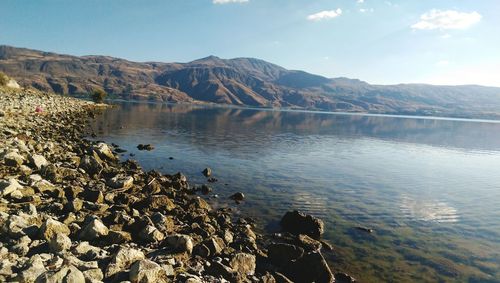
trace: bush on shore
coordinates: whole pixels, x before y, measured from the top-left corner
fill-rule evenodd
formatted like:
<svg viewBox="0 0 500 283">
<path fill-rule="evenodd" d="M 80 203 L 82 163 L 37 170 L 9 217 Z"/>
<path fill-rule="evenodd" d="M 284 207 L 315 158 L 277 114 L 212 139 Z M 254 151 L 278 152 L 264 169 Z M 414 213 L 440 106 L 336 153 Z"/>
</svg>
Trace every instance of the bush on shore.
<svg viewBox="0 0 500 283">
<path fill-rule="evenodd" d="M 105 98 L 107 95 L 107 94 L 104 90 L 100 89 L 95 89 L 92 94 L 92 100 L 96 103 L 103 103 Z"/>
</svg>

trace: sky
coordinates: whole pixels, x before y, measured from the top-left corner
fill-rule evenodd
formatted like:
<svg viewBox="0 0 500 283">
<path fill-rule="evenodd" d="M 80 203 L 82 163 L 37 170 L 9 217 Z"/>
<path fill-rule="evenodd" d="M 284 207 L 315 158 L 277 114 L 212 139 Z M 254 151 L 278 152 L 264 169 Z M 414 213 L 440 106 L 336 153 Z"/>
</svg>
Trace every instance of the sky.
<svg viewBox="0 0 500 283">
<path fill-rule="evenodd" d="M 476 84 L 500 86 L 500 0 L 263 0 L 27 0 L 0 0 L 0 44 L 74 55 L 107 55 L 137 61 L 186 62 L 211 55 L 223 58 L 256 57 L 292 69 L 302 70 L 328 77 L 343 77 L 356 78 L 376 84 L 415 83 L 448 84 Z"/>
</svg>

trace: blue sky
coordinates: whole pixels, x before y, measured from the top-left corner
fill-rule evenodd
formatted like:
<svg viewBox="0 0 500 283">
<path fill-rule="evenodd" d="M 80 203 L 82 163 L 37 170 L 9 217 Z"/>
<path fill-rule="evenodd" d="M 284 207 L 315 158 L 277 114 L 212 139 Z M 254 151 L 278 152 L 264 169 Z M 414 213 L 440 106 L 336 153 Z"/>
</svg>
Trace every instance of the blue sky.
<svg viewBox="0 0 500 283">
<path fill-rule="evenodd" d="M 254 57 L 263 59 L 291 69 L 298 69 L 330 77 L 344 76 L 382 84 L 421 82 L 437 84 L 479 84 L 500 86 L 500 0 L 388 0 L 172 0 L 0 0 L 0 44 L 5 44 L 76 55 L 98 54 L 120 57 L 135 61 L 185 62 L 210 55 L 226 58 L 241 57 Z"/>
</svg>

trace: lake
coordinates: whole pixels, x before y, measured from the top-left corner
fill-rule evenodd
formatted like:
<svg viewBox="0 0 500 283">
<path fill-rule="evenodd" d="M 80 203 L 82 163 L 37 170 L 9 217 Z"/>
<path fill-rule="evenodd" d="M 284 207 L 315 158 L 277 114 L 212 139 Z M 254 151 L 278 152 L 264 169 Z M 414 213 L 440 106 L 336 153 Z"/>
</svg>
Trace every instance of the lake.
<svg viewBox="0 0 500 283">
<path fill-rule="evenodd" d="M 209 166 L 219 181 L 210 185 L 214 191 L 207 197 L 214 206 L 228 206 L 236 208 L 238 213 L 255 218 L 261 231 L 279 232 L 279 221 L 285 212 L 296 208 L 325 220 L 325 239 L 333 245 L 335 252 L 324 252 L 334 270 L 347 272 L 363 282 L 407 282 L 411 281 L 442 282 L 500 282 L 500 123 L 472 120 L 375 116 L 184 105 L 133 103 L 119 103 L 118 107 L 107 110 L 92 123 L 99 139 L 118 144 L 129 152 L 123 154 L 125 160 L 131 152 L 146 170 L 155 169 L 165 173 L 184 172 L 192 185 L 207 183 L 200 171 Z M 227 198 L 235 192 L 243 192 L 247 199 L 239 206 Z M 154 151 L 138 151 L 136 147 L 139 143 L 155 145 Z M 373 234 L 358 230 L 357 225 L 374 229 Z"/>
</svg>

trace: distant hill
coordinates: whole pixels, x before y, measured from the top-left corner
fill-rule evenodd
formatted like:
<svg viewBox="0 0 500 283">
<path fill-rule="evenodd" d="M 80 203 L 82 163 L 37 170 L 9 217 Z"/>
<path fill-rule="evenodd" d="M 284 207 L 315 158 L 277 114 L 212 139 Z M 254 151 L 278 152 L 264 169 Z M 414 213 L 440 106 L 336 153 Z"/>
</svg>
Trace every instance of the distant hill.
<svg viewBox="0 0 500 283">
<path fill-rule="evenodd" d="M 211 56 L 187 63 L 133 62 L 122 59 L 104 56 L 71 56 L 7 46 L 0 46 L 0 70 L 14 78 L 23 86 L 31 86 L 41 90 L 72 94 L 86 94 L 99 87 L 118 98 L 178 102 L 205 102 L 262 107 L 284 107 L 331 111 L 360 112 L 417 115 L 429 115 L 463 117 L 494 118 L 500 117 L 500 88 L 470 85 L 458 86 L 438 86 L 418 84 L 382 85 L 372 85 L 356 79 L 340 78 L 328 78 L 301 71 L 290 70 L 262 60 L 250 58 L 223 59 Z"/>
</svg>

